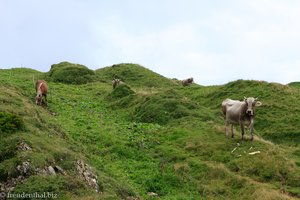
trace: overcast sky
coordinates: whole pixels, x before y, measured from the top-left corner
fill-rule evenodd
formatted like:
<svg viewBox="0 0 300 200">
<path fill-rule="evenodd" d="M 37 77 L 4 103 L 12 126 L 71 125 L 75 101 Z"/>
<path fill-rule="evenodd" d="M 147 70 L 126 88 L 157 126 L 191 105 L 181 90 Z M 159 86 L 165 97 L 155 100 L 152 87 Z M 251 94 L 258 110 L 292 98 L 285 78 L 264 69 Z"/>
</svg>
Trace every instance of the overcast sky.
<svg viewBox="0 0 300 200">
<path fill-rule="evenodd" d="M 253 79 L 286 84 L 293 81 L 300 81 L 300 0 L 294 0 L 159 0 L 0 0 L 0 68 L 25 67 L 33 68 L 42 71 L 48 71 L 52 64 L 64 61 L 82 64 L 92 69 L 96 69 L 120 63 L 137 63 L 167 77 L 181 79 L 193 77 L 197 83 L 204 85 L 221 84 L 238 79 Z"/>
</svg>

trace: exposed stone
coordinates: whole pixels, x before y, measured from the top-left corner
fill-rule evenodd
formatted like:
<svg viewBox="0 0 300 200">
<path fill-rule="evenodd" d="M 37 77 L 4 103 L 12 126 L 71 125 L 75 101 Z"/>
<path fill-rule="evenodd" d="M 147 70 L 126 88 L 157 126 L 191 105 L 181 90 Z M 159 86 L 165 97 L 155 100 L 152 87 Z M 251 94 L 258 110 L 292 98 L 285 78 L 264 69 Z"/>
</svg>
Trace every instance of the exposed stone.
<svg viewBox="0 0 300 200">
<path fill-rule="evenodd" d="M 32 148 L 27 144 L 23 141 L 19 144 L 18 149 L 18 150 L 23 151 L 32 151 Z"/>
<path fill-rule="evenodd" d="M 26 178 L 25 177 L 20 175 L 21 176 L 15 177 L 17 178 L 12 178 L 8 179 L 5 183 L 0 183 L 0 192 L 4 192 L 6 193 L 10 192 L 14 189 L 17 184 L 22 183 L 24 182 Z"/>
<path fill-rule="evenodd" d="M 4 192 L 6 193 L 10 192 L 14 189 L 16 185 L 22 183 L 31 175 L 30 170 L 30 163 L 28 159 L 27 161 L 23 161 L 20 165 L 19 164 L 16 168 L 19 173 L 19 176 L 15 178 L 10 178 L 5 182 L 1 182 L 0 185 L 0 192 Z M 57 166 L 57 165 L 53 167 L 50 165 L 51 166 L 46 166 L 43 168 L 35 168 L 33 174 L 46 175 L 54 175 L 58 173 L 60 173 L 64 175 L 66 175 L 66 173 L 61 167 Z M 89 171 L 88 170 L 85 174 L 88 179 L 91 175 Z M 92 182 L 95 184 L 93 185 L 97 184 L 97 180 L 95 179 L 96 180 L 91 179 L 91 183 Z M 21 145 L 24 146 L 26 145 Z"/>
<path fill-rule="evenodd" d="M 66 172 L 60 167 L 56 165 L 54 168 L 55 171 L 64 175 L 66 175 Z"/>
<path fill-rule="evenodd" d="M 53 167 L 52 166 L 48 166 L 48 173 L 51 175 L 56 175 L 56 173 Z"/>
<path fill-rule="evenodd" d="M 15 187 L 18 184 L 24 182 L 25 179 L 30 175 L 29 172 L 30 168 L 30 164 L 28 160 L 27 161 L 23 161 L 19 166 L 18 164 L 16 168 L 19 173 L 19 176 L 15 178 L 9 178 L 6 182 L 2 183 L 1 184 L 1 191 L 7 192 L 11 192 Z"/>
<path fill-rule="evenodd" d="M 45 168 L 41 169 L 40 168 L 36 168 L 35 171 L 36 174 L 45 175 L 47 175 L 48 174 L 46 169 Z"/>
<path fill-rule="evenodd" d="M 153 192 L 148 192 L 147 195 L 151 197 L 158 197 L 158 194 Z"/>
<path fill-rule="evenodd" d="M 16 166 L 17 170 L 21 173 L 19 174 L 26 175 L 27 175 L 28 171 L 29 171 L 30 165 L 29 161 L 25 161 L 23 162 L 22 163 L 22 164 L 17 166 L 17 168 Z"/>
<path fill-rule="evenodd" d="M 81 178 L 85 180 L 87 184 L 91 187 L 97 192 L 99 192 L 99 187 L 97 179 L 97 177 L 93 172 L 90 166 L 84 163 L 85 162 L 81 160 L 77 160 L 76 165 L 77 172 Z"/>
</svg>

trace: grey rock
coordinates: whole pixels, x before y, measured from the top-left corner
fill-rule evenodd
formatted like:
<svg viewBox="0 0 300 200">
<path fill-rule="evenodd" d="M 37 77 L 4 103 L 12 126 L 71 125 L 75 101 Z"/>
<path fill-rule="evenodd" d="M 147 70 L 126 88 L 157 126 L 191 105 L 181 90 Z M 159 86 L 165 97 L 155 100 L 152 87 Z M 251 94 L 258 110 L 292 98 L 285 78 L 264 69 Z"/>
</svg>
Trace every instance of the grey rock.
<svg viewBox="0 0 300 200">
<path fill-rule="evenodd" d="M 53 167 L 52 166 L 48 166 L 48 171 L 50 175 L 56 175 L 56 173 Z"/>
</svg>

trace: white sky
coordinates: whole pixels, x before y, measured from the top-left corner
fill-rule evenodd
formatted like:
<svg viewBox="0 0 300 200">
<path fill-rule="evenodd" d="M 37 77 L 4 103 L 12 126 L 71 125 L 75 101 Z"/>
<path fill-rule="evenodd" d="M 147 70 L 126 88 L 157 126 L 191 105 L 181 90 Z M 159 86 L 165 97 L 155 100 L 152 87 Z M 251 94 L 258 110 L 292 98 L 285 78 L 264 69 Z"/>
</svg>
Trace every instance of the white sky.
<svg viewBox="0 0 300 200">
<path fill-rule="evenodd" d="M 64 61 L 83 64 L 92 69 L 99 68 L 125 62 L 137 63 L 167 77 L 181 79 L 193 77 L 197 83 L 204 85 L 221 84 L 238 79 L 248 79 L 263 80 L 285 84 L 294 81 L 300 81 L 300 0 L 294 0 L 178 0 L 13 0 L 0 0 L 0 68 L 23 67 L 32 68 L 47 72 L 52 64 Z"/>
</svg>

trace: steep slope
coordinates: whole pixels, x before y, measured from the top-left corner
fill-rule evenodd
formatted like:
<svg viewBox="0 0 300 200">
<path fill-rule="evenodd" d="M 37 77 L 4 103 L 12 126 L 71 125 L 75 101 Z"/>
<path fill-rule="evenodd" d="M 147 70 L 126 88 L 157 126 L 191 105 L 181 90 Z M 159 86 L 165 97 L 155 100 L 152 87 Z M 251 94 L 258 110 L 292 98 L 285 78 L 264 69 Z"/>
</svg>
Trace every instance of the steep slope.
<svg viewBox="0 0 300 200">
<path fill-rule="evenodd" d="M 45 107 L 37 106 L 34 103 L 35 91 L 33 79 L 44 77 L 42 73 L 29 69 L 0 70 L 0 129 L 0 191 L 6 194 L 9 192 L 17 194 L 24 193 L 33 195 L 37 192 L 40 196 L 45 192 L 49 192 L 55 198 L 61 199 L 104 198 L 102 199 L 124 197 L 130 190 L 124 185 L 120 185 L 116 180 L 111 178 L 101 171 L 90 167 L 86 159 L 86 155 L 82 153 L 84 147 L 77 143 L 70 135 L 67 129 L 62 126 L 57 112 L 53 112 Z M 49 105 L 51 103 L 54 86 L 50 84 Z M 56 84 L 57 88 L 60 88 L 60 84 Z"/>
<path fill-rule="evenodd" d="M 21 95 L 32 108 L 44 113 L 40 122 L 31 117 L 25 126 L 36 126 L 46 135 L 52 131 L 50 124 L 54 122 L 57 130 L 63 133 L 64 137 L 56 136 L 60 142 L 52 148 L 63 148 L 76 158 L 80 157 L 92 166 L 98 177 L 99 184 L 103 193 L 85 192 L 86 198 L 99 199 L 156 199 L 152 195 L 157 195 L 162 199 L 295 199 L 300 197 L 300 156 L 298 126 L 299 112 L 293 112 L 299 109 L 299 89 L 292 87 L 263 82 L 238 80 L 222 86 L 203 87 L 195 84 L 189 87 L 183 87 L 172 81 L 137 65 L 127 64 L 96 70 L 98 81 L 76 86 L 49 82 L 50 93 L 48 108 L 43 108 L 33 105 L 34 91 L 32 81 L 32 74 L 36 77 L 44 75 L 35 71 L 23 69 L 1 71 L 1 85 L 10 87 Z M 264 105 L 257 109 L 256 136 L 254 141 L 240 141 L 240 135 L 236 133 L 236 139 L 225 138 L 223 127 L 223 119 L 220 109 L 220 102 L 226 98 L 240 99 L 244 96 L 258 96 Z M 67 191 L 62 187 L 55 187 L 64 194 L 64 198 L 73 198 L 82 190 L 92 190 L 79 179 L 81 187 Z M 111 80 L 115 74 L 126 82 L 127 87 L 120 86 L 113 90 L 111 84 Z M 62 168 L 70 174 L 74 169 L 74 159 L 70 160 L 69 167 Z M 47 185 L 64 185 L 64 181 L 51 179 Z M 27 190 L 34 184 L 34 180 L 19 185 Z M 53 150 L 49 149 L 44 158 L 48 158 Z M 64 166 L 64 161 L 56 161 L 57 165 Z M 260 154 L 250 155 L 252 151 L 260 151 Z M 28 132 L 28 139 L 35 137 Z M 9 96 L 5 101 L 13 101 Z M 37 138 L 33 144 L 40 142 Z M 40 128 L 47 125 L 48 129 Z"/>
</svg>

